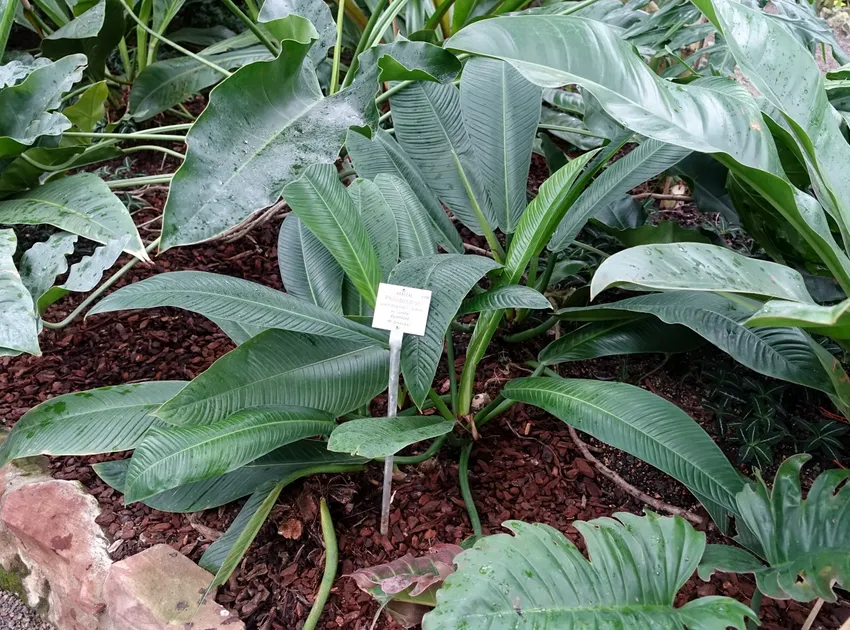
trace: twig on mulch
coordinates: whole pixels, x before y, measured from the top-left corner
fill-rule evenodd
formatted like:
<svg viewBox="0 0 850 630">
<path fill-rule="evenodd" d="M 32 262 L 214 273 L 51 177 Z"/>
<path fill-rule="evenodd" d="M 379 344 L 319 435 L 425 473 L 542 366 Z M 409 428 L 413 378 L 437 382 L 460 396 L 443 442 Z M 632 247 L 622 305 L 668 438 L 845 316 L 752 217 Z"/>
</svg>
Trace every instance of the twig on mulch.
<svg viewBox="0 0 850 630">
<path fill-rule="evenodd" d="M 186 517 L 191 527 L 197 531 L 206 538 L 213 541 L 217 540 L 222 536 L 222 532 L 204 525 L 195 520 L 197 517 L 193 514 L 187 514 Z"/>
<path fill-rule="evenodd" d="M 484 249 L 468 243 L 464 242 L 463 244 L 465 249 L 479 255 L 488 256 L 492 258 L 492 253 Z"/>
<path fill-rule="evenodd" d="M 289 214 L 283 210 L 287 207 L 285 201 L 282 199 L 276 203 L 250 217 L 238 225 L 226 231 L 217 238 L 226 243 L 232 243 L 241 239 L 257 227 L 273 219 L 282 219 Z"/>
<path fill-rule="evenodd" d="M 649 198 L 657 200 L 690 202 L 693 201 L 693 197 L 686 195 L 681 195 L 661 193 L 655 193 L 648 192 L 644 193 L 640 193 L 631 195 L 633 199 L 639 200 Z"/>
<path fill-rule="evenodd" d="M 620 476 L 597 459 L 590 451 L 587 445 L 581 440 L 573 427 L 568 425 L 570 436 L 584 458 L 590 462 L 606 477 L 630 495 L 642 502 L 657 510 L 680 516 L 699 526 L 705 522 L 703 518 L 686 510 L 659 500 L 650 496 L 631 485 Z"/>
</svg>

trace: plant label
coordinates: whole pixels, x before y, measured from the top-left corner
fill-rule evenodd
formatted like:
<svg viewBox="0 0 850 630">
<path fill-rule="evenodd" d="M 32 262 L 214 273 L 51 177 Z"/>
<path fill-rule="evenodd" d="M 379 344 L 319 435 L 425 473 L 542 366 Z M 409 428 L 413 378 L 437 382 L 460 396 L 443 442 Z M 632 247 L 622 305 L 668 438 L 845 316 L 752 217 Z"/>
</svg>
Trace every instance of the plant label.
<svg viewBox="0 0 850 630">
<path fill-rule="evenodd" d="M 398 333 L 410 334 L 421 336 L 425 334 L 431 298 L 431 291 L 416 288 L 380 283 L 372 323 L 372 327 Z"/>
</svg>

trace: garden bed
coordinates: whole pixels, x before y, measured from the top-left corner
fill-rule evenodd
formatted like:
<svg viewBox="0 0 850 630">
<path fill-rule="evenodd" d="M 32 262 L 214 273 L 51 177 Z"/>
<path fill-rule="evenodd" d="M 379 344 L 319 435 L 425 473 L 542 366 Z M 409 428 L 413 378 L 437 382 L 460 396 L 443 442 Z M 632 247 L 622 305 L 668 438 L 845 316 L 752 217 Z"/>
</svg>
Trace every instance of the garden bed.
<svg viewBox="0 0 850 630">
<path fill-rule="evenodd" d="M 472 533 L 458 485 L 457 453 L 446 447 L 437 457 L 417 466 L 403 466 L 395 485 L 390 537 L 377 534 L 381 470 L 376 463 L 363 474 L 322 475 L 289 485 L 237 571 L 220 590 L 218 601 L 238 614 L 248 628 L 290 630 L 306 617 L 322 575 L 323 549 L 318 518 L 318 497 L 328 497 L 339 540 L 341 568 L 320 628 L 369 628 L 378 605 L 346 576 L 355 569 L 426 551 L 437 543 L 458 543 Z M 234 346 L 210 321 L 182 310 L 161 309 L 95 316 L 42 335 L 42 357 L 0 358 L 0 416 L 9 427 L 32 406 L 60 394 L 102 386 L 147 380 L 193 379 Z M 624 511 L 640 513 L 645 506 L 601 475 L 579 452 L 563 423 L 534 408 L 519 405 L 486 427 L 472 452 L 470 482 L 485 534 L 499 531 L 502 520 L 514 519 L 551 524 L 582 545 L 571 523 Z M 161 513 L 138 503 L 125 508 L 122 497 L 96 477 L 90 465 L 106 458 L 53 458 L 52 470 L 57 479 L 79 479 L 100 502 L 103 512 L 99 521 L 111 542 L 113 559 L 120 559 L 162 542 L 197 560 L 218 532 L 224 531 L 238 512 L 239 504 L 190 516 Z M 148 265 L 138 265 L 116 286 L 122 286 L 165 271 L 195 269 L 236 276 L 281 289 L 276 261 L 276 222 L 257 227 L 239 239 L 171 250 Z M 701 405 L 707 388 L 698 368 L 704 356 L 699 352 L 675 357 L 647 377 L 661 362 L 660 355 L 629 359 L 625 376 L 620 358 L 564 364 L 561 374 L 635 383 L 672 401 L 714 433 L 713 423 Z M 688 492 L 667 476 L 629 456 L 589 440 L 597 458 L 641 490 L 681 508 L 700 509 Z M 495 345 L 481 366 L 477 391 L 495 396 L 507 380 L 529 373 L 524 361 L 535 358 L 538 344 Z M 748 602 L 754 583 L 745 577 L 722 573 L 707 584 L 694 577 L 680 593 L 680 601 L 716 593 Z M 799 628 L 808 614 L 808 606 L 766 599 L 762 609 L 765 629 Z M 139 226 L 159 216 L 165 193 L 154 189 L 139 192 L 146 203 L 134 217 Z M 838 628 L 848 615 L 847 602 L 823 607 L 814 628 Z M 47 320 L 62 319 L 79 301 L 72 297 L 50 310 Z M 816 405 L 808 402 L 795 411 L 812 420 L 822 417 Z M 462 365 L 466 336 L 457 333 L 458 365 Z M 159 161 L 134 164 L 134 168 L 155 172 L 161 165 Z M 435 383 L 448 388 L 443 365 Z M 691 223 L 695 212 L 688 207 L 680 213 Z M 397 627 L 381 618 L 375 628 Z M 539 162 L 531 183 L 542 180 Z M 735 448 L 715 436 L 730 455 Z M 712 530 L 709 539 L 720 539 Z"/>
</svg>

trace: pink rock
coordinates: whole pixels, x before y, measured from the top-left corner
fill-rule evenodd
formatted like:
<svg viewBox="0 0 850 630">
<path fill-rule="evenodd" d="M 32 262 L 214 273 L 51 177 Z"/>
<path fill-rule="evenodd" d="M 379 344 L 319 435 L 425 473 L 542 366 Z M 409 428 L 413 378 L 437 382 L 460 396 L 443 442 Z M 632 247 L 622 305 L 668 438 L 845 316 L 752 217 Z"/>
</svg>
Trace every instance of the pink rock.
<svg viewBox="0 0 850 630">
<path fill-rule="evenodd" d="M 96 500 L 85 492 L 78 482 L 51 480 L 33 483 L 5 490 L 0 508 L 0 522 L 16 540 L 18 552 L 25 564 L 32 570 L 40 569 L 43 579 L 49 582 L 48 606 L 50 620 L 63 630 L 91 630 L 98 628 L 100 615 L 104 608 L 103 584 L 111 562 L 107 552 L 107 542 L 95 519 L 99 513 Z"/>
<path fill-rule="evenodd" d="M 199 608 L 198 602 L 213 578 L 212 574 L 201 568 L 168 545 L 160 544 L 114 564 L 109 572 L 104 588 L 107 609 L 105 614 L 111 621 L 110 630 L 244 630 L 244 623 L 212 600 L 213 592 Z"/>
</svg>

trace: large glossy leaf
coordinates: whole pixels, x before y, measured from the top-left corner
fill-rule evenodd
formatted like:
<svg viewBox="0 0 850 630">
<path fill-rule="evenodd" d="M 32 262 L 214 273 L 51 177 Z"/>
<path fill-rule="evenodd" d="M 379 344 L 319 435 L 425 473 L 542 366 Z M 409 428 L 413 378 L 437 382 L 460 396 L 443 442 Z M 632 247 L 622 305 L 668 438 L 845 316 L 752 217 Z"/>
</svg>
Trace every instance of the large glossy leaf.
<svg viewBox="0 0 850 630">
<path fill-rule="evenodd" d="M 337 427 L 332 433 L 328 443 L 328 450 L 371 458 L 392 456 L 407 446 L 451 432 L 455 423 L 444 419 L 438 415 L 432 416 L 409 416 L 390 418 L 366 418 L 350 420 Z"/>
<path fill-rule="evenodd" d="M 518 284 L 530 260 L 541 252 L 581 191 L 576 190 L 573 186 L 585 166 L 595 156 L 595 150 L 584 154 L 572 160 L 546 180 L 540 188 L 538 195 L 531 203 L 521 217 L 512 241 L 508 250 L 505 264 L 504 281 L 508 284 Z"/>
<path fill-rule="evenodd" d="M 59 232 L 50 236 L 47 241 L 36 243 L 21 256 L 20 267 L 21 280 L 35 303 L 52 287 L 57 277 L 65 273 L 68 268 L 66 257 L 73 252 L 78 236 L 63 232 Z"/>
<path fill-rule="evenodd" d="M 792 599 L 804 602 L 819 598 L 832 602 L 836 601 L 835 586 L 846 588 L 850 581 L 850 486 L 846 482 L 850 475 L 847 469 L 828 470 L 817 476 L 804 501 L 801 490 L 800 469 L 811 456 L 803 454 L 790 457 L 778 468 L 771 491 L 759 475 L 755 485 L 744 488 L 737 497 L 740 519 L 754 537 L 767 564 L 743 550 L 709 544 L 699 568 L 700 577 L 707 580 L 714 570 L 754 573 L 760 590 L 769 597 L 777 599 Z"/>
<path fill-rule="evenodd" d="M 537 131 L 541 105 L 541 89 L 529 82 L 509 64 L 496 60 L 473 57 L 465 66 L 461 81 L 461 109 L 465 128 L 469 135 L 484 184 L 489 194 L 499 229 L 505 233 L 512 233 L 527 204 L 527 183 L 533 144 Z"/>
<path fill-rule="evenodd" d="M 52 64 L 51 60 L 43 57 L 35 58 L 26 53 L 21 53 L 13 59 L 8 61 L 0 66 L 0 88 L 16 85 L 25 79 L 30 74 L 37 69 Z"/>
<path fill-rule="evenodd" d="M 158 410 L 156 415 L 173 424 L 208 424 L 221 420 L 242 409 L 266 406 L 305 406 L 340 415 L 360 407 L 386 388 L 388 376 L 388 351 L 378 346 L 279 330 L 269 330 L 251 339 L 218 360 L 205 372 L 196 378 L 182 391 Z"/>
<path fill-rule="evenodd" d="M 125 385 L 107 387 L 55 397 L 31 409 L 15 425 L 12 431 L 0 447 L 0 465 L 17 458 L 41 454 L 52 455 L 86 455 L 122 451 L 135 448 L 150 427 L 166 426 L 151 414 L 163 403 L 178 393 L 186 383 L 182 381 L 152 381 Z"/>
<path fill-rule="evenodd" d="M 346 190 L 363 221 L 364 226 L 375 252 L 381 271 L 381 279 L 386 280 L 399 259 L 400 244 L 399 239 L 399 229 L 396 217 L 393 210 L 379 188 L 373 181 L 357 178 Z"/>
<path fill-rule="evenodd" d="M 402 179 L 394 175 L 381 173 L 375 179 L 375 184 L 387 206 L 392 209 L 397 226 L 398 234 L 399 256 L 402 260 L 411 258 L 426 256 L 437 253 L 433 230 L 427 213 L 410 186 Z"/>
<path fill-rule="evenodd" d="M 221 74 L 193 58 L 185 57 L 177 57 L 160 61 L 145 67 L 134 82 L 130 95 L 130 112 L 135 120 L 146 120 L 184 101 L 190 96 L 221 81 Z M 232 70 L 256 61 L 270 59 L 271 55 L 264 46 L 253 46 L 232 51 L 206 56 L 208 60 L 225 69 Z"/>
<path fill-rule="evenodd" d="M 344 272 L 329 251 L 301 221 L 295 214 L 291 214 L 283 221 L 278 240 L 278 261 L 284 287 L 289 295 L 307 301 L 333 313 L 342 315 L 341 291 Z"/>
<path fill-rule="evenodd" d="M 315 440 L 301 440 L 277 449 L 233 471 L 217 477 L 187 484 L 144 499 L 142 503 L 160 511 L 184 513 L 196 512 L 221 506 L 249 495 L 263 484 L 272 481 L 278 481 L 299 471 L 311 469 L 318 466 L 363 465 L 369 460 L 328 451 L 326 442 Z M 123 494 L 125 490 L 125 477 L 131 461 L 127 459 L 94 464 L 93 468 L 101 479 Z"/>
<path fill-rule="evenodd" d="M 427 211 L 435 233 L 436 240 L 448 253 L 463 253 L 463 244 L 456 230 L 435 194 L 416 165 L 392 137 L 383 129 L 376 129 L 371 139 L 353 130 L 348 132 L 346 146 L 358 172 L 361 176 L 372 179 L 383 173 L 396 175 L 407 182 Z"/>
<path fill-rule="evenodd" d="M 533 288 L 522 285 L 509 285 L 498 287 L 477 295 L 465 301 L 458 314 L 466 314 L 479 312 L 512 308 L 536 309 L 535 310 L 551 309 L 551 305 L 545 296 Z"/>
<path fill-rule="evenodd" d="M 121 253 L 128 239 L 126 236 L 112 241 L 106 245 L 96 248 L 92 254 L 84 257 L 78 262 L 72 265 L 67 280 L 57 288 L 67 291 L 84 292 L 91 291 L 100 281 L 105 271 L 114 265 Z"/>
<path fill-rule="evenodd" d="M 374 306 L 381 277 L 380 265 L 365 228 L 363 218 L 358 212 L 339 179 L 335 166 L 328 164 L 309 166 L 300 178 L 285 187 L 283 193 L 290 207 L 300 220 L 323 244 L 370 305 Z"/>
<path fill-rule="evenodd" d="M 98 176 L 90 173 L 82 173 L 60 179 L 19 194 L 9 199 L 0 201 L 0 223 L 37 225 L 45 223 L 103 244 L 128 237 L 124 250 L 144 260 L 148 258 L 132 218 L 124 205 Z"/>
<path fill-rule="evenodd" d="M 256 330 L 275 328 L 369 344 L 386 344 L 386 337 L 384 333 L 348 320 L 316 306 L 265 286 L 241 279 L 201 271 L 182 271 L 160 274 L 124 287 L 110 294 L 89 311 L 88 315 L 125 310 L 171 306 L 198 313 L 215 321 L 231 321 Z"/>
<path fill-rule="evenodd" d="M 327 98 L 323 98 L 315 73 L 303 64 L 316 33 L 312 26 L 300 17 L 292 15 L 288 17 L 299 39 L 283 40 L 281 56 L 269 62 L 256 62 L 242 68 L 213 90 L 207 107 L 188 133 L 188 156 L 174 177 L 164 212 L 161 249 L 199 242 L 216 236 L 260 209 L 276 202 L 284 186 L 299 176 L 308 165 L 316 163 L 333 163 L 350 125 L 365 125 L 373 118 L 375 85 L 369 77 L 358 78 L 351 87 Z"/>
<path fill-rule="evenodd" d="M 454 85 L 420 81 L 407 86 L 390 99 L 396 138 L 405 152 L 418 167 L 436 194 L 463 223 L 476 234 L 483 234 L 482 221 L 492 227 L 496 226 L 495 216 L 478 168 L 471 140 L 463 123 L 460 92 Z"/>
<path fill-rule="evenodd" d="M 299 407 L 269 407 L 240 411 L 222 420 L 208 424 L 174 427 L 153 427 L 135 450 L 125 477 L 125 502 L 131 503 L 183 485 L 208 479 L 233 471 L 282 446 L 316 435 L 329 434 L 336 425 L 332 414 L 314 409 Z"/>
<path fill-rule="evenodd" d="M 789 267 L 744 256 L 724 247 L 700 243 L 672 243 L 631 247 L 608 258 L 599 266 L 591 282 L 591 298 L 608 288 L 622 287 L 634 290 L 669 290 L 708 291 L 749 294 L 757 296 L 772 297 L 813 304 L 801 275 Z"/>
<path fill-rule="evenodd" d="M 605 111 L 621 124 L 643 135 L 688 149 L 712 154 L 758 190 L 802 235 L 845 286 L 850 287 L 850 261 L 832 239 L 823 210 L 814 199 L 793 188 L 785 178 L 775 144 L 756 102 L 744 87 L 730 80 L 715 77 L 699 79 L 684 86 L 660 79 L 634 52 L 615 30 L 600 22 L 571 16 L 545 15 L 521 15 L 477 22 L 466 27 L 445 44 L 449 49 L 502 59 L 512 64 L 529 80 L 544 87 L 555 87 L 575 83 L 598 99 Z M 553 42 L 547 46 L 538 46 L 539 41 Z"/>
<path fill-rule="evenodd" d="M 390 43 L 377 48 L 369 49 L 359 57 L 367 64 L 376 59 L 379 72 L 378 81 L 383 82 L 407 80 L 412 81 L 432 81 L 447 84 L 453 81 L 462 68 L 460 62 L 453 54 L 438 46 L 421 42 L 413 42 L 398 38 Z"/>
<path fill-rule="evenodd" d="M 720 630 L 730 627 L 745 630 L 747 618 L 758 619 L 748 607 L 728 597 L 701 597 L 677 608 L 673 606 L 678 592 L 693 573 L 705 547 L 705 536 L 680 517 L 666 518 L 649 513 L 642 517 L 622 512 L 613 517 L 573 523 L 585 540 L 589 559 L 558 530 L 543 524 L 532 525 L 513 520 L 502 524 L 515 535 L 499 534 L 480 539 L 473 548 L 456 556 L 457 571 L 446 578 L 444 585 L 437 593 L 437 608 L 424 616 L 423 630 L 450 628 L 486 627 L 492 630 L 519 630 L 527 628 L 554 628 L 574 630 L 581 628 L 655 628 L 667 630 Z"/>
<path fill-rule="evenodd" d="M 412 400 L 421 408 L 431 387 L 442 352 L 445 335 L 464 298 L 484 274 L 499 266 L 491 259 L 480 256 L 449 254 L 441 254 L 402 261 L 390 275 L 390 283 L 399 285 L 430 290 L 432 294 L 426 330 L 424 336 L 406 335 L 403 342 L 401 357 L 401 369 Z"/>
<path fill-rule="evenodd" d="M 60 107 L 63 93 L 69 91 L 73 85 L 81 79 L 86 63 L 86 56 L 77 54 L 69 56 L 50 64 L 39 67 L 30 73 L 22 83 L 0 90 L 0 159 L 18 154 L 42 136 L 58 136 L 72 124 L 65 116 L 56 110 Z"/>
<path fill-rule="evenodd" d="M 569 210 L 553 235 L 548 245 L 548 249 L 554 252 L 561 251 L 570 245 L 587 221 L 598 214 L 633 188 L 663 172 L 679 162 L 688 154 L 689 150 L 654 140 L 648 138 L 639 146 L 606 168 L 587 188 Z"/>
<path fill-rule="evenodd" d="M 758 309 L 758 303 L 736 303 L 716 294 L 683 291 L 644 295 L 608 304 L 582 308 L 564 308 L 558 312 L 570 320 L 591 321 L 627 317 L 634 313 L 652 314 L 668 324 L 681 324 L 691 329 L 747 367 L 765 375 L 812 387 L 831 394 L 836 393 L 813 346 L 814 342 L 804 331 L 794 328 L 771 327 L 749 328 L 743 324 Z"/>
<path fill-rule="evenodd" d="M 850 238 L 850 180 L 846 176 L 846 165 L 850 160 L 850 148 L 841 132 L 839 118 L 827 99 L 823 76 L 813 56 L 783 24 L 760 10 L 729 0 L 697 0 L 695 3 L 725 36 L 730 51 L 745 74 L 772 105 L 781 111 L 790 131 L 805 159 L 806 165 L 819 199 L 831 212 L 842 229 L 845 239 Z"/>
<path fill-rule="evenodd" d="M 846 339 L 850 333 L 850 299 L 831 306 L 824 306 L 781 300 L 771 300 L 766 303 L 744 323 L 748 326 L 791 326 L 809 329 L 816 333 L 842 339 Z"/>
<path fill-rule="evenodd" d="M 538 358 L 540 362 L 549 365 L 570 361 L 590 359 L 606 356 L 648 353 L 674 353 L 690 351 L 701 344 L 703 339 L 684 326 L 665 324 L 654 318 L 639 318 L 590 323 L 567 334 L 551 343 L 541 351 Z"/>
<path fill-rule="evenodd" d="M 33 299 L 22 282 L 20 275 L 13 262 L 13 255 L 17 246 L 17 240 L 14 231 L 4 228 L 0 233 L 0 308 L 0 348 L 8 351 L 40 354 L 38 339 L 37 319 Z"/>
</svg>

